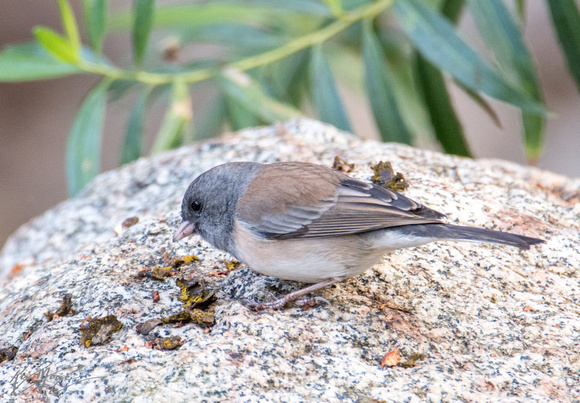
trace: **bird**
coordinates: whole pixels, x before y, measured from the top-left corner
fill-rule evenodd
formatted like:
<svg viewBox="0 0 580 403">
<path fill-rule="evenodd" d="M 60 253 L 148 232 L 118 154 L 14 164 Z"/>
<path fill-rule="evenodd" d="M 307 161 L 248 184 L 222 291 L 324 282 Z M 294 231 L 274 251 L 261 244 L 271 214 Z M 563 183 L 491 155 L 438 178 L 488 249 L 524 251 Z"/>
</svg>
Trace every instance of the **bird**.
<svg viewBox="0 0 580 403">
<path fill-rule="evenodd" d="M 184 195 L 181 207 L 182 222 L 172 240 L 176 242 L 195 233 L 214 247 L 230 254 L 257 273 L 281 279 L 313 284 L 272 301 L 251 304 L 256 310 L 279 309 L 291 303 L 315 303 L 323 298 L 319 297 L 303 298 L 311 292 L 361 274 L 379 262 L 385 254 L 400 248 L 414 247 L 436 241 L 471 241 L 504 244 L 524 249 L 545 242 L 541 239 L 482 228 L 448 224 L 442 221 L 445 215 L 427 207 L 393 190 L 352 178 L 344 173 L 325 166 L 302 162 L 280 162 L 268 164 L 253 162 L 229 162 L 215 167 L 201 174 L 191 182 Z"/>
</svg>

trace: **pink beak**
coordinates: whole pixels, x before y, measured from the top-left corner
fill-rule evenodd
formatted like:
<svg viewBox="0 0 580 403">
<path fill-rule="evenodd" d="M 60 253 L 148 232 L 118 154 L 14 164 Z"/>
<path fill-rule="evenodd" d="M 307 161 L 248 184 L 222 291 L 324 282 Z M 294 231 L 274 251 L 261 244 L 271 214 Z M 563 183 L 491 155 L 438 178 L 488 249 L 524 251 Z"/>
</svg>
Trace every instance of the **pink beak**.
<svg viewBox="0 0 580 403">
<path fill-rule="evenodd" d="M 189 236 L 193 233 L 195 229 L 195 225 L 194 224 L 184 220 L 176 231 L 173 238 L 173 241 L 176 242 L 184 238 Z"/>
</svg>

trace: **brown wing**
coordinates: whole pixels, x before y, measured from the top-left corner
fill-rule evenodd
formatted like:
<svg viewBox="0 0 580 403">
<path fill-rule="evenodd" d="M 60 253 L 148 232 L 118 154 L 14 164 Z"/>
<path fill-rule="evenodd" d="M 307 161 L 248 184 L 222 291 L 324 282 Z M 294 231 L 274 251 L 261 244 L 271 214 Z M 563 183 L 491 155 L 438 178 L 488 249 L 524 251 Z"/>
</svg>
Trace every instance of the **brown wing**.
<svg viewBox="0 0 580 403">
<path fill-rule="evenodd" d="M 251 194 L 251 198 L 244 196 L 239 202 L 237 219 L 247 228 L 267 238 L 286 239 L 301 238 L 332 237 L 359 233 L 403 225 L 439 222 L 443 215 L 420 204 L 398 193 L 351 178 L 341 173 L 318 165 L 295 163 L 281 163 L 267 166 L 260 172 L 246 193 Z M 276 169 L 267 168 L 277 165 Z"/>
</svg>

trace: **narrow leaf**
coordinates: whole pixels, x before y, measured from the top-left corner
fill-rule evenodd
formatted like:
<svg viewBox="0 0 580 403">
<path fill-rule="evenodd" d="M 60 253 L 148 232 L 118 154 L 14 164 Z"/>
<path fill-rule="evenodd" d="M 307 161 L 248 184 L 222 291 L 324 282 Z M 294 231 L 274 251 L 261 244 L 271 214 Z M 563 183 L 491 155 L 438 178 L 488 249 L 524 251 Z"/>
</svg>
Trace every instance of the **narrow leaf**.
<svg viewBox="0 0 580 403">
<path fill-rule="evenodd" d="M 446 153 L 470 157 L 471 155 L 467 142 L 464 136 L 461 124 L 455 113 L 448 94 L 443 76 L 440 71 L 420 55 L 417 55 L 416 64 L 416 68 L 419 85 L 437 138 Z"/>
<path fill-rule="evenodd" d="M 46 51 L 47 50 L 56 59 L 66 63 L 76 63 L 78 60 L 79 52 L 71 44 L 68 40 L 49 28 L 38 27 L 34 29 L 34 34 L 36 38 Z"/>
<path fill-rule="evenodd" d="M 331 70 L 326 61 L 322 52 L 321 46 L 315 46 L 312 50 L 313 55 L 311 59 L 310 74 L 310 86 L 314 105 L 318 112 L 320 120 L 329 123 L 342 130 L 347 131 L 351 131 L 350 125 L 339 95 Z"/>
<path fill-rule="evenodd" d="M 138 97 L 131 113 L 128 123 L 121 158 L 121 165 L 131 162 L 141 157 L 143 148 L 142 143 L 142 133 L 144 116 L 146 109 L 149 94 L 151 88 L 147 87 Z"/>
<path fill-rule="evenodd" d="M 481 96 L 481 95 L 467 87 L 460 82 L 454 81 L 456 85 L 464 91 L 479 107 L 483 109 L 493 121 L 495 125 L 501 128 L 502 126 L 499 117 L 495 111 L 491 106 L 488 101 Z"/>
<path fill-rule="evenodd" d="M 410 65 L 413 59 L 409 57 L 408 43 L 401 33 L 398 39 L 393 34 L 393 29 L 389 27 L 381 27 L 381 31 L 376 32 L 389 68 L 393 89 L 399 110 L 401 116 L 408 132 L 412 133 L 413 142 L 421 138 L 430 136 L 433 132 L 433 128 L 423 101 L 423 97 L 418 88 L 417 79 Z M 358 68 L 358 63 L 351 61 L 341 67 L 348 69 Z M 364 87 L 362 75 L 361 73 L 360 84 L 353 88 L 360 88 Z M 360 66 L 360 71 L 363 72 L 363 65 L 361 59 Z M 333 66 L 339 66 L 336 62 Z"/>
<path fill-rule="evenodd" d="M 343 14 L 342 3 L 341 5 L 341 0 L 323 0 L 324 3 L 328 6 L 334 16 L 340 16 Z"/>
<path fill-rule="evenodd" d="M 436 137 L 446 153 L 454 154 L 464 156 L 471 156 L 470 150 L 464 135 L 462 126 L 453 108 L 447 89 L 443 75 L 436 67 L 416 52 L 415 59 L 415 66 L 416 79 L 419 91 L 421 93 L 423 102 L 429 115 L 432 127 Z M 456 24 L 462 13 L 464 6 L 464 0 L 445 0 L 440 6 L 441 14 L 447 18 L 452 24 Z"/>
<path fill-rule="evenodd" d="M 223 124 L 225 120 L 226 112 L 226 106 L 225 95 L 219 94 L 215 100 L 210 104 L 208 106 L 200 118 L 195 121 L 195 140 L 202 140 L 213 137 L 221 134 Z"/>
<path fill-rule="evenodd" d="M 275 98 L 299 108 L 303 97 L 303 94 L 308 75 L 307 73 L 309 64 L 309 51 L 305 49 L 295 53 L 281 60 L 266 66 L 267 72 L 267 79 L 269 86 L 271 92 Z"/>
<path fill-rule="evenodd" d="M 220 78 L 219 82 L 222 89 L 231 97 L 237 100 L 250 109 L 258 116 L 267 122 L 272 123 L 292 119 L 303 115 L 302 113 L 291 106 L 275 100 L 266 95 L 260 85 L 256 82 L 247 74 L 231 68 L 226 70 Z"/>
<path fill-rule="evenodd" d="M 151 28 L 153 24 L 155 2 L 152 0 L 134 0 L 134 12 L 135 14 L 133 28 L 133 45 L 135 61 L 136 65 L 141 65 L 143 59 L 146 51 Z"/>
<path fill-rule="evenodd" d="M 192 108 L 188 85 L 184 82 L 178 80 L 173 83 L 172 92 L 172 97 L 171 101 L 152 149 L 153 154 L 174 148 L 180 145 L 182 141 L 184 133 L 193 118 L 192 113 Z"/>
<path fill-rule="evenodd" d="M 384 59 L 381 51 L 379 42 L 374 33 L 370 21 L 366 20 L 363 23 L 363 40 L 362 51 L 365 70 L 365 81 L 372 110 L 383 141 L 393 141 L 407 144 L 411 144 L 411 136 L 406 127 L 399 111 L 396 100 L 389 69 Z"/>
<path fill-rule="evenodd" d="M 464 7 L 465 1 L 463 0 L 444 0 L 441 6 L 441 14 L 445 16 L 452 24 L 457 24 L 462 13 Z"/>
<path fill-rule="evenodd" d="M 294 0 L 290 1 L 286 0 L 231 0 L 222 2 L 225 4 L 243 5 L 255 7 L 259 7 L 270 8 L 278 11 L 287 12 L 292 12 L 304 14 L 312 14 L 324 16 L 329 16 L 328 9 L 318 0 Z M 327 0 L 336 3 L 340 3 L 341 0 Z M 336 7 L 340 8 L 340 4 Z"/>
<path fill-rule="evenodd" d="M 264 29 L 242 24 L 213 24 L 208 26 L 204 25 L 194 26 L 182 30 L 180 34 L 180 38 L 184 43 L 193 42 L 205 42 L 214 43 L 229 47 L 238 54 L 242 51 L 247 52 L 255 52 L 259 50 L 272 48 L 283 45 L 287 40 L 285 36 L 270 32 Z"/>
<path fill-rule="evenodd" d="M 545 131 L 545 119 L 541 116 L 533 114 L 522 113 L 521 120 L 522 118 L 523 129 L 525 136 L 525 145 L 527 161 L 531 165 L 536 165 L 542 154 L 543 150 Z"/>
<path fill-rule="evenodd" d="M 535 97 L 539 94 L 538 86 L 532 59 L 523 40 L 521 32 L 504 4 L 501 0 L 489 0 L 485 1 L 469 0 L 469 5 L 475 20 L 478 29 L 488 47 L 493 51 L 497 61 L 511 80 L 519 85 L 526 92 Z"/>
<path fill-rule="evenodd" d="M 83 0 L 85 21 L 88 35 L 92 49 L 97 53 L 101 54 L 104 40 L 105 27 L 107 10 L 107 0 Z"/>
<path fill-rule="evenodd" d="M 58 0 L 59 7 L 63 26 L 68 39 L 72 47 L 76 52 L 80 52 L 81 42 L 78 28 L 75 16 L 68 0 Z"/>
<path fill-rule="evenodd" d="M 135 80 L 114 80 L 108 88 L 109 102 L 113 102 L 117 101 L 121 99 L 128 93 L 141 83 Z"/>
<path fill-rule="evenodd" d="M 491 69 L 485 61 L 458 37 L 449 22 L 433 10 L 416 0 L 396 0 L 395 7 L 399 22 L 406 33 L 423 56 L 441 70 L 445 71 L 469 88 L 514 105 L 527 112 L 536 114 L 545 115 L 546 111 L 544 107 L 525 92 L 515 87 Z"/>
<path fill-rule="evenodd" d="M 531 55 L 526 46 L 519 28 L 507 8 L 501 0 L 489 0 L 485 1 L 469 0 L 469 5 L 479 31 L 490 49 L 494 52 L 495 57 L 502 69 L 512 82 L 518 83 L 519 87 L 539 102 L 541 101 L 540 89 Z M 526 152 L 528 160 L 537 160 L 541 153 L 544 135 L 544 123 L 543 118 L 527 113 L 523 113 L 522 118 Z"/>
<path fill-rule="evenodd" d="M 236 131 L 244 128 L 257 126 L 259 123 L 259 119 L 252 110 L 248 108 L 233 97 L 226 95 L 225 97 L 227 112 L 228 120 L 231 125 L 232 130 Z"/>
<path fill-rule="evenodd" d="M 80 108 L 71 129 L 67 143 L 66 162 L 69 193 L 72 196 L 77 193 L 99 173 L 100 169 L 100 161 L 101 139 L 103 125 L 105 112 L 107 88 L 110 84 L 110 80 L 103 80 L 87 95 Z"/>
<path fill-rule="evenodd" d="M 560 44 L 567 60 L 568 68 L 576 83 L 578 91 L 580 92 L 580 15 L 578 9 L 574 0 L 547 0 L 550 10 L 554 27 L 556 30 Z"/>
<path fill-rule="evenodd" d="M 526 3 L 525 5 L 525 0 L 516 0 L 515 3 L 516 8 L 518 16 L 519 19 L 522 24 L 525 22 L 525 9 Z"/>
<path fill-rule="evenodd" d="M 46 79 L 59 77 L 82 72 L 76 66 L 57 60 L 36 43 L 28 44 L 10 47 L 0 54 L 0 82 L 13 82 Z"/>
<path fill-rule="evenodd" d="M 252 25 L 256 22 L 267 23 L 287 21 L 287 18 L 302 17 L 318 18 L 331 16 L 329 9 L 321 2 L 309 0 L 270 0 L 254 1 L 249 3 L 245 0 L 237 1 L 214 1 L 202 3 L 161 7 L 156 11 L 154 25 L 157 28 L 169 27 L 173 28 L 230 23 L 244 23 Z M 134 17 L 131 12 L 119 12 L 112 15 L 107 27 L 107 31 L 116 31 L 129 29 L 133 25 Z"/>
</svg>

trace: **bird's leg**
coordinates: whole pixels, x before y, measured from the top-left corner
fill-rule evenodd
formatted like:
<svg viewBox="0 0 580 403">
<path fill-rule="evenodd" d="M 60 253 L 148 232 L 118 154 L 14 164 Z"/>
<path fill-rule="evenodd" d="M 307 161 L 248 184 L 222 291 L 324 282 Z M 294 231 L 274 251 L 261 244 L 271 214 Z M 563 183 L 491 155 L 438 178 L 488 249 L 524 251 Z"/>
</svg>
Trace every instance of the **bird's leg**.
<svg viewBox="0 0 580 403">
<path fill-rule="evenodd" d="M 281 298 L 271 302 L 263 303 L 253 303 L 249 306 L 258 311 L 269 309 L 279 309 L 294 301 L 298 304 L 303 305 L 313 305 L 318 301 L 323 301 L 327 302 L 324 298 L 320 297 L 300 298 L 303 296 L 321 288 L 343 281 L 340 279 L 329 279 L 290 293 Z"/>
</svg>

